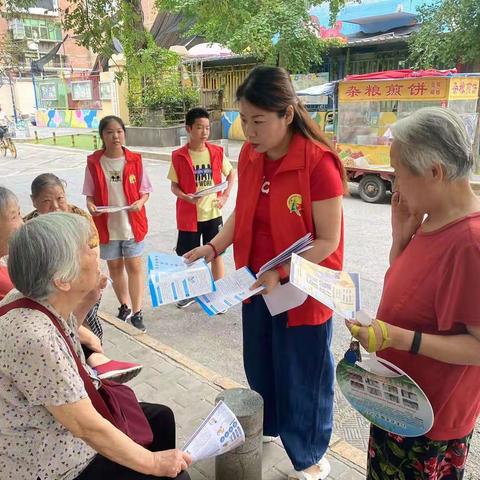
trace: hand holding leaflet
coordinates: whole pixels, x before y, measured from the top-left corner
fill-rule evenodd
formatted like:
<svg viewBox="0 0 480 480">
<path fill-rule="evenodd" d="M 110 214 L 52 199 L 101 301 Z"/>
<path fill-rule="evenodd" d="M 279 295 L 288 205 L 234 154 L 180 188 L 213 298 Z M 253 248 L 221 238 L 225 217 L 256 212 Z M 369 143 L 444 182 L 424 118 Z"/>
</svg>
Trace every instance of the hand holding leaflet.
<svg viewBox="0 0 480 480">
<path fill-rule="evenodd" d="M 156 307 L 211 292 L 215 290 L 215 284 L 210 270 L 204 259 L 202 258 L 190 264 L 186 264 L 184 258 L 176 255 L 161 253 L 153 253 L 148 256 L 148 272 L 149 286 L 153 307 Z"/>
<path fill-rule="evenodd" d="M 127 206 L 96 206 L 96 211 L 99 213 L 114 213 L 126 210 L 128 210 L 131 208 L 128 204 Z"/>
<path fill-rule="evenodd" d="M 201 190 L 192 195 L 194 199 L 195 198 L 198 198 L 210 195 L 219 192 L 224 191 L 227 187 L 229 182 L 225 181 L 223 182 L 215 185 Z"/>
<path fill-rule="evenodd" d="M 247 267 L 243 267 L 224 278 L 220 279 L 215 282 L 215 291 L 198 297 L 195 299 L 210 317 L 226 310 L 261 291 L 262 287 L 252 290 L 250 288 L 256 279 Z"/>
<path fill-rule="evenodd" d="M 312 234 L 308 233 L 303 237 L 299 239 L 278 255 L 263 265 L 259 270 L 257 274 L 257 278 L 263 273 L 276 267 L 286 262 L 291 258 L 293 253 L 298 254 L 302 253 L 312 248 L 313 238 Z"/>
<path fill-rule="evenodd" d="M 242 426 L 234 414 L 222 400 L 214 408 L 186 443 L 182 450 L 189 454 L 192 458 L 192 462 L 195 462 L 225 453 L 237 447 L 245 442 L 245 435 Z"/>
</svg>

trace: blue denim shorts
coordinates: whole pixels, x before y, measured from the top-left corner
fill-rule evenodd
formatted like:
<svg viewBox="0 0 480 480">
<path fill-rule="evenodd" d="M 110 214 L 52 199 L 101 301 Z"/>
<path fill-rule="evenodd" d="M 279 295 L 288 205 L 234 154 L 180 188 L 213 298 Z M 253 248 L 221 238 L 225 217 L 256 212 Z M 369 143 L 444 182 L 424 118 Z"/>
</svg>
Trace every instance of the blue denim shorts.
<svg viewBox="0 0 480 480">
<path fill-rule="evenodd" d="M 144 241 L 136 242 L 133 238 L 128 240 L 112 240 L 107 244 L 100 244 L 100 258 L 103 260 L 113 260 L 121 258 L 131 258 L 141 256 L 144 250 Z"/>
</svg>

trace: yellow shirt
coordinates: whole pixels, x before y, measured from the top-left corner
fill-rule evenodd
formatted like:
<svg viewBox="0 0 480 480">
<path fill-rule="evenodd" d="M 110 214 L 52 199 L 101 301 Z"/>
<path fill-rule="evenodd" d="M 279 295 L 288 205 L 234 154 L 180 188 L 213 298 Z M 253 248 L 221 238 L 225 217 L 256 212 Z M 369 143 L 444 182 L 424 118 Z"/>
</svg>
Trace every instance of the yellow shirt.
<svg viewBox="0 0 480 480">
<path fill-rule="evenodd" d="M 189 150 L 189 153 L 192 159 L 196 185 L 196 192 L 203 190 L 214 185 L 210 157 L 208 149 L 200 152 Z M 197 218 L 199 222 L 204 221 L 208 221 L 221 216 L 221 210 L 216 205 L 217 194 L 213 194 L 201 198 L 197 204 Z M 224 155 L 222 165 L 222 173 L 225 177 L 229 175 L 232 169 L 232 165 Z M 172 162 L 167 177 L 172 182 L 178 183 L 178 177 Z"/>
</svg>

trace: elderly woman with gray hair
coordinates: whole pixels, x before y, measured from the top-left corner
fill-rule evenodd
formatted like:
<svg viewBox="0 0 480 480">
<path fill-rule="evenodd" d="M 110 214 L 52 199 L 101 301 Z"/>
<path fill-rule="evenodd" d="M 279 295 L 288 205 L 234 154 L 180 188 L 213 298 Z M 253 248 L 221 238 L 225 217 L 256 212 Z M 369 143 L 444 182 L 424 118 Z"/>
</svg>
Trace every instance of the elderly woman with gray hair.
<svg viewBox="0 0 480 480">
<path fill-rule="evenodd" d="M 424 108 L 397 122 L 392 128 L 391 165 L 395 169 L 396 191 L 392 198 L 392 225 L 393 239 L 390 257 L 390 267 L 385 276 L 383 293 L 373 328 L 362 327 L 356 322 L 347 322 L 347 326 L 366 348 L 378 351 L 377 355 L 400 367 L 421 387 L 431 402 L 435 417 L 433 428 L 423 436 L 408 438 L 387 433 L 375 426 L 371 426 L 367 478 L 375 480 L 398 479 L 462 479 L 473 430 L 480 410 L 480 312 L 478 303 L 480 296 L 480 202 L 470 187 L 469 176 L 473 163 L 472 146 L 461 118 L 450 110 L 439 108 Z"/>
<path fill-rule="evenodd" d="M 8 241 L 13 232 L 17 230 L 23 223 L 18 200 L 14 193 L 5 187 L 0 186 L 0 301 L 14 287 L 9 277 L 5 259 L 8 252 Z"/>
<path fill-rule="evenodd" d="M 98 314 L 100 300 L 98 291 L 93 291 L 85 299 L 85 303 L 74 313 L 79 321 L 78 333 L 81 341 L 83 350 L 88 364 L 95 369 L 100 379 L 108 379 L 123 383 L 133 378 L 141 372 L 142 365 L 135 363 L 111 360 L 105 355 L 102 347 L 103 335 L 103 329 Z M 90 248 L 95 249 L 99 256 L 99 239 L 97 230 L 91 216 L 85 211 L 74 205 L 68 203 L 65 190 L 66 182 L 62 180 L 53 173 L 45 173 L 38 175 L 31 183 L 31 199 L 35 209 L 23 218 L 26 222 L 43 214 L 55 212 L 64 212 L 79 215 L 87 219 L 90 223 L 91 233 L 89 240 Z"/>
<path fill-rule="evenodd" d="M 0 304 L 0 475 L 2 479 L 35 480 L 151 479 L 161 477 L 188 479 L 187 468 L 191 457 L 175 448 L 175 423 L 171 410 L 161 405 L 133 403 L 143 418 L 135 417 L 137 423 L 145 422 L 148 432 L 148 449 L 135 442 L 109 421 L 104 409 L 98 408 L 99 384 L 93 372 L 86 363 L 76 332 L 76 321 L 72 313 L 90 291 L 100 284 L 100 275 L 97 256 L 88 244 L 91 231 L 87 219 L 67 213 L 50 213 L 31 220 L 16 230 L 9 242 L 8 272 L 17 290 L 11 291 Z M 118 383 L 116 388 L 129 389 Z"/>
</svg>

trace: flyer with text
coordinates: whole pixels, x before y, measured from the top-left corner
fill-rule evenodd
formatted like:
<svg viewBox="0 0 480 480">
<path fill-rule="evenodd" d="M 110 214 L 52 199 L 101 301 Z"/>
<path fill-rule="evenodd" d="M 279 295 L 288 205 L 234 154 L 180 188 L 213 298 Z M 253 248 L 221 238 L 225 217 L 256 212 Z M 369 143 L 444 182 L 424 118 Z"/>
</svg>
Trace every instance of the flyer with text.
<svg viewBox="0 0 480 480">
<path fill-rule="evenodd" d="M 290 281 L 294 286 L 311 296 L 333 310 L 336 313 L 347 319 L 354 320 L 361 307 L 360 288 L 360 279 L 358 273 L 349 273 L 342 271 L 337 271 L 313 263 L 294 253 L 291 262 Z"/>
</svg>

